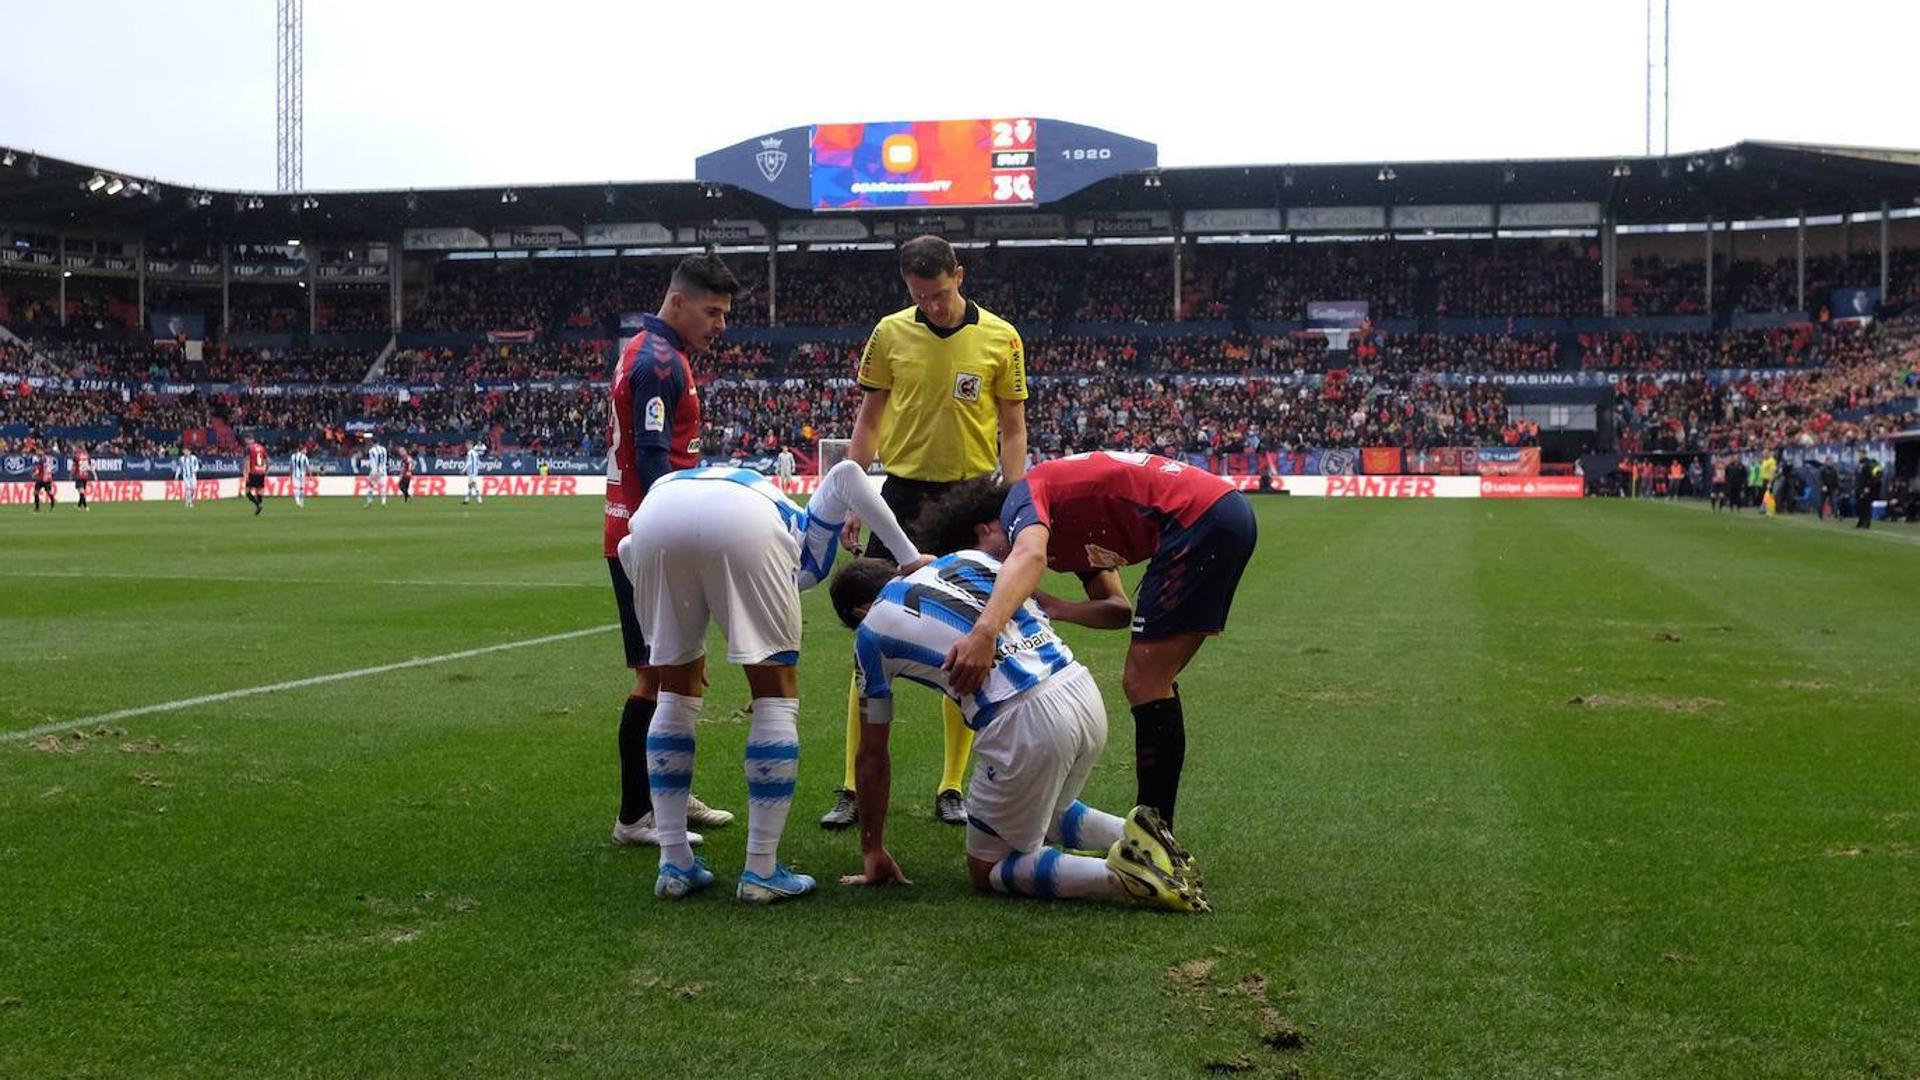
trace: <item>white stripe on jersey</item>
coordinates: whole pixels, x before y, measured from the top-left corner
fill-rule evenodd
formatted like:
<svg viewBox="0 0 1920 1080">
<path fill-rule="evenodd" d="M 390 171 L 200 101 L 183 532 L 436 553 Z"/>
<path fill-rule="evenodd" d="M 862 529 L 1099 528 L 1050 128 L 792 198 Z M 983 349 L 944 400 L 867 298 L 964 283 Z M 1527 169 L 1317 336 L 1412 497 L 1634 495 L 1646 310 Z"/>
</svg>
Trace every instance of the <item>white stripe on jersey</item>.
<svg viewBox="0 0 1920 1080">
<path fill-rule="evenodd" d="M 969 632 L 990 596 L 1000 563 L 979 551 L 963 551 L 941 558 L 909 576 L 886 584 L 855 635 L 855 668 L 862 695 L 874 700 L 891 698 L 893 680 L 903 678 L 930 686 L 959 702 L 969 727 L 980 731 L 990 723 L 1000 706 L 1075 664 L 1073 654 L 1030 598 L 996 637 L 996 661 L 981 689 L 964 701 L 952 692 L 943 664 L 949 649 Z M 890 720 L 890 710 L 871 710 L 869 723 Z"/>
<path fill-rule="evenodd" d="M 377 443 L 368 448 L 368 474 L 381 473 L 386 473 L 388 464 L 388 453 L 385 447 Z"/>
<path fill-rule="evenodd" d="M 482 452 L 477 445 L 469 448 L 465 459 L 464 472 L 468 478 L 478 477 Z"/>
</svg>

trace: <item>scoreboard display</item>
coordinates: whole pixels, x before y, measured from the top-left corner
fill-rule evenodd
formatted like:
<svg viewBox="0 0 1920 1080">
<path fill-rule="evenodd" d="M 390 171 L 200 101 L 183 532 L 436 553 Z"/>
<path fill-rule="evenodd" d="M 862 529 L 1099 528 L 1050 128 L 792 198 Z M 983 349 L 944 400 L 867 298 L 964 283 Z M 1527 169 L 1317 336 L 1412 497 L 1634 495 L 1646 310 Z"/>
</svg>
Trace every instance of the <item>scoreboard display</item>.
<svg viewBox="0 0 1920 1080">
<path fill-rule="evenodd" d="M 822 124 L 812 128 L 810 189 L 812 208 L 822 210 L 930 207 L 1030 206 L 1038 202 L 1037 173 L 1039 122 L 1032 118 L 836 124 Z"/>
<path fill-rule="evenodd" d="M 801 211 L 864 211 L 1031 207 L 1057 201 L 1103 179 L 1157 166 L 1157 148 L 1151 143 L 1080 124 L 1051 119 L 1015 116 L 983 119 L 820 124 L 774 132 L 701 156 L 696 163 L 697 180 L 733 185 Z"/>
</svg>

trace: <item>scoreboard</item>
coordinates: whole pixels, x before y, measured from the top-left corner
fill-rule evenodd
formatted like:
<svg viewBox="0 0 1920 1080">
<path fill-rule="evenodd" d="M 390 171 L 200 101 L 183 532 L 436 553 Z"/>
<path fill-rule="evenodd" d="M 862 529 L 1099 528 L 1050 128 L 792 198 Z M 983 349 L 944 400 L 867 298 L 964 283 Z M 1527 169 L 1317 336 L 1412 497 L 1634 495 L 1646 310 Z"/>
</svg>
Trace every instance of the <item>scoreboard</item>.
<svg viewBox="0 0 1920 1080">
<path fill-rule="evenodd" d="M 798 210 L 880 210 L 897 209 L 1027 207 L 1053 202 L 1110 176 L 1157 166 L 1157 149 L 1153 144 L 1095 128 L 1057 120 L 1018 116 L 980 119 L 819 124 L 772 133 L 700 157 L 696 164 L 696 179 L 741 187 Z"/>
<path fill-rule="evenodd" d="M 811 207 L 821 210 L 923 207 L 1015 206 L 1036 204 L 1038 122 L 1032 118 L 816 125 L 811 131 Z"/>
</svg>

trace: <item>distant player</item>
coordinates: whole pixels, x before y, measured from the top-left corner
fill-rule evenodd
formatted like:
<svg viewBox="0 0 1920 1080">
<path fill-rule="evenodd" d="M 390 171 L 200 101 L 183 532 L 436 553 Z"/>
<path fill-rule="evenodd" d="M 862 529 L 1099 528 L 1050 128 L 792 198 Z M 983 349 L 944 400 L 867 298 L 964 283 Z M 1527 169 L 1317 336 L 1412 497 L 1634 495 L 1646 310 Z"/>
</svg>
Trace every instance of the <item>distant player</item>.
<svg viewBox="0 0 1920 1080">
<path fill-rule="evenodd" d="M 244 449 L 244 490 L 246 499 L 254 504 L 256 517 L 262 512 L 264 505 L 264 494 L 270 466 L 268 452 L 257 438 L 251 438 Z"/>
<path fill-rule="evenodd" d="M 80 510 L 90 510 L 88 492 L 93 476 L 93 470 L 89 449 L 84 443 L 74 451 L 71 462 L 72 477 L 77 495 L 77 505 Z"/>
<path fill-rule="evenodd" d="M 1132 628 L 1122 687 L 1135 717 L 1137 803 L 1155 808 L 1171 827 L 1185 755 L 1184 714 L 1175 681 L 1207 638 L 1223 631 L 1239 580 L 1254 550 L 1257 534 L 1254 513 L 1245 495 L 1216 475 L 1158 455 L 1104 451 L 1042 462 L 1011 488 L 982 481 L 962 485 L 927 508 L 920 523 L 922 545 L 937 553 L 975 547 L 1004 562 L 981 620 L 944 657 L 955 691 L 975 694 L 993 670 L 994 629 L 1006 623 L 1036 591 L 1046 570 L 1079 575 L 1088 600 L 1071 602 L 1040 594 L 1037 601 L 1051 618 L 1099 628 Z M 1127 597 L 1117 569 L 1144 561 L 1149 564 L 1138 588 L 1138 612 Z"/>
<path fill-rule="evenodd" d="M 633 607 L 660 688 L 645 742 L 651 802 L 661 853 L 655 895 L 676 900 L 712 884 L 715 876 L 692 853 L 686 829 L 709 623 L 716 623 L 728 642 L 727 660 L 743 667 L 752 697 L 745 766 L 749 798 L 746 866 L 737 884 L 738 899 L 769 904 L 813 892 L 815 879 L 780 866 L 775 858 L 792 800 L 798 763 L 798 664 L 801 635 L 800 593 L 826 578 L 849 513 L 858 513 L 908 566 L 922 561 L 873 484 L 857 464 L 845 461 L 829 472 L 805 510 L 792 503 L 766 476 L 749 469 L 718 467 L 674 471 L 654 482 L 630 519 L 630 534 L 617 544 L 619 566 L 633 585 Z"/>
<path fill-rule="evenodd" d="M 1208 911 L 1197 869 L 1154 810 L 1138 806 L 1124 819 L 1089 807 L 1077 799 L 1107 740 L 1107 719 L 1099 689 L 1033 600 L 1026 600 L 996 632 L 993 670 L 977 692 L 958 695 L 941 661 L 983 613 L 1000 564 L 977 550 L 947 555 L 900 580 L 885 561 L 862 558 L 842 569 L 830 587 L 836 613 L 855 633 L 854 652 L 863 726 L 855 766 L 865 872 L 842 881 L 873 886 L 906 879 L 884 845 L 891 782 L 890 741 L 894 683 L 903 679 L 933 686 L 958 704 L 975 735 L 975 765 L 966 796 L 968 869 L 976 890 L 1043 898 L 1129 896 L 1177 911 Z M 1088 849 L 1106 852 L 1103 858 L 1068 853 Z"/>
<path fill-rule="evenodd" d="M 366 450 L 366 463 L 369 484 L 365 506 L 371 508 L 376 492 L 383 508 L 387 502 L 388 464 L 388 451 L 379 441 L 373 440 Z"/>
<path fill-rule="evenodd" d="M 190 509 L 195 506 L 199 460 L 189 447 L 183 446 L 179 457 L 175 463 L 175 471 L 182 487 L 183 507 Z"/>
<path fill-rule="evenodd" d="M 290 477 L 296 508 L 304 508 L 305 486 L 310 467 L 310 460 L 304 446 L 296 448 L 290 459 Z"/>
<path fill-rule="evenodd" d="M 672 471 L 698 465 L 701 435 L 700 405 L 688 356 L 705 349 L 723 332 L 739 282 L 717 256 L 692 256 L 677 264 L 658 312 L 642 316 L 642 329 L 625 343 L 613 368 L 608 412 L 610 417 L 602 540 L 621 630 L 625 662 L 635 680 L 624 703 L 617 731 L 619 802 L 611 839 L 615 845 L 659 844 L 648 777 L 647 732 L 659 706 L 660 676 L 650 664 L 649 644 L 635 613 L 635 586 L 619 561 L 619 546 L 652 483 Z M 686 804 L 690 823 L 707 829 L 731 823 L 733 813 L 708 806 L 689 793 Z M 469 455 L 469 495 L 477 495 L 478 439 Z M 699 844 L 698 834 L 688 833 L 689 843 Z"/>
<path fill-rule="evenodd" d="M 775 470 L 781 492 L 790 494 L 794 492 L 793 481 L 795 470 L 795 461 L 794 456 L 788 447 L 782 445 L 775 460 Z"/>
<path fill-rule="evenodd" d="M 398 488 L 404 503 L 410 503 L 411 499 L 410 492 L 414 476 L 415 460 L 414 454 L 403 444 L 399 449 L 401 470 L 398 482 Z"/>
<path fill-rule="evenodd" d="M 33 484 L 34 512 L 40 512 L 43 491 L 49 513 L 55 510 L 57 505 L 56 485 L 57 461 L 50 446 L 42 448 L 34 459 L 32 476 Z"/>
<path fill-rule="evenodd" d="M 467 491 L 462 504 L 467 506 L 470 500 L 476 504 L 483 505 L 484 501 L 480 480 L 481 462 L 485 452 L 484 444 L 476 438 L 469 443 L 463 463 L 463 472 L 467 482 Z"/>
</svg>

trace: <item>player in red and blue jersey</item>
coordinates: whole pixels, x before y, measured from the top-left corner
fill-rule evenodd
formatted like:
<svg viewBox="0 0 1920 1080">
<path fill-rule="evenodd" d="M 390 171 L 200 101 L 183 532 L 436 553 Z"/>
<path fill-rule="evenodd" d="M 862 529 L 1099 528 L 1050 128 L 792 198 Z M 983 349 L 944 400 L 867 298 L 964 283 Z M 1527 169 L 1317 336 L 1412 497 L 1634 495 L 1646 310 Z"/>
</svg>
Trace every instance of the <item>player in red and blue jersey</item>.
<svg viewBox="0 0 1920 1080">
<path fill-rule="evenodd" d="M 39 452 L 33 459 L 33 488 L 34 512 L 39 512 L 44 491 L 49 512 L 57 509 L 57 490 L 56 485 L 57 461 L 52 448 L 48 447 Z"/>
<path fill-rule="evenodd" d="M 1185 753 L 1184 715 L 1175 681 L 1207 638 L 1224 630 L 1233 596 L 1257 540 L 1256 522 L 1246 497 L 1223 478 L 1158 455 L 1102 451 L 1040 463 L 1012 486 L 970 481 L 928 507 L 919 525 L 929 551 L 938 554 L 975 547 L 1004 562 L 988 604 L 972 629 L 945 657 L 955 690 L 972 694 L 993 666 L 995 635 L 1026 599 L 1033 596 L 1051 619 L 1110 629 L 1130 626 L 1133 634 L 1123 670 L 1123 688 L 1135 718 L 1137 803 L 1153 807 L 1171 825 Z M 1088 599 L 1077 603 L 1036 592 L 1047 569 L 1079 575 Z M 1147 561 L 1136 603 L 1129 603 L 1117 569 Z"/>
<path fill-rule="evenodd" d="M 256 517 L 262 512 L 264 504 L 264 493 L 270 465 L 269 453 L 257 438 L 250 438 L 244 451 L 245 498 L 254 504 Z"/>
<path fill-rule="evenodd" d="M 658 703 L 659 683 L 634 606 L 634 589 L 618 561 L 618 546 L 649 487 L 664 474 L 699 465 L 701 411 L 688 356 L 706 349 L 723 331 L 740 283 L 717 255 L 695 255 L 682 260 L 673 273 L 668 292 L 657 314 L 642 316 L 642 330 L 624 345 L 613 373 L 603 544 L 617 605 L 627 664 L 635 673 L 635 685 L 624 707 L 618 734 L 621 801 L 612 836 L 615 844 L 658 844 L 648 781 L 645 741 Z M 714 828 L 729 823 L 733 815 L 689 798 L 688 823 Z"/>
</svg>

